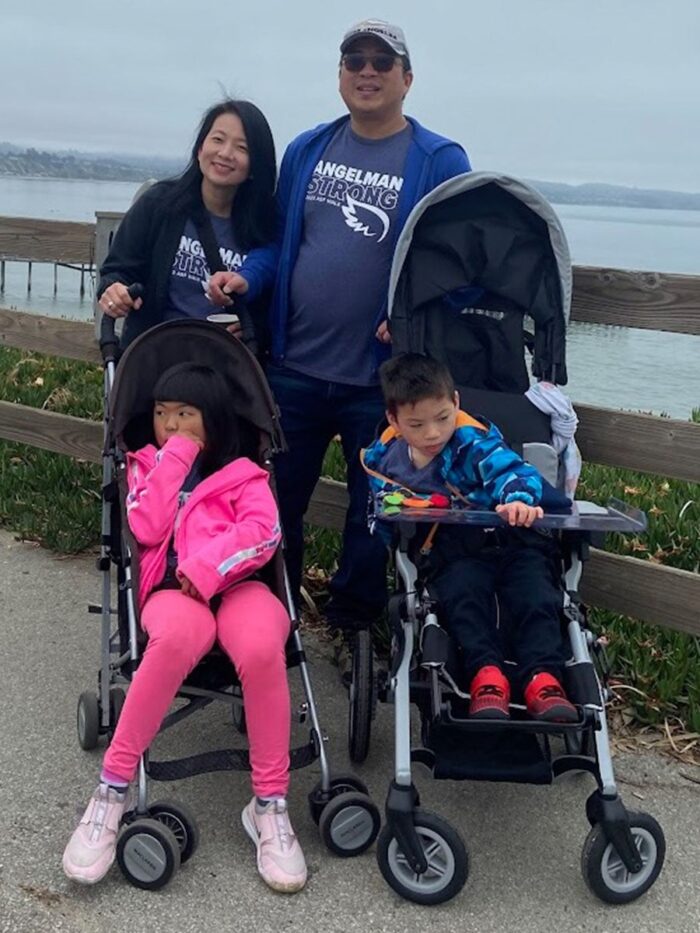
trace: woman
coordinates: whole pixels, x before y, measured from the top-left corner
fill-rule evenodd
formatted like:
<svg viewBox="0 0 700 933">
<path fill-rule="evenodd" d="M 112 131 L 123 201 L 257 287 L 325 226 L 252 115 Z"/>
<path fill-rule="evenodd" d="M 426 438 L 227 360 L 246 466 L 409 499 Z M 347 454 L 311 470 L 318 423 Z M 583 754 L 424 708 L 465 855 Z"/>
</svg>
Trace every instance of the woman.
<svg viewBox="0 0 700 933">
<path fill-rule="evenodd" d="M 98 293 L 100 310 L 113 317 L 127 316 L 121 344 L 129 344 L 137 335 L 162 321 L 185 317 L 204 318 L 219 305 L 232 304 L 229 293 L 245 294 L 248 302 L 255 301 L 275 277 L 276 249 L 271 244 L 274 234 L 274 193 L 277 167 L 271 130 L 262 112 L 251 102 L 227 99 L 209 109 L 200 124 L 189 165 L 179 178 L 159 182 L 145 192 L 124 216 L 102 268 Z M 138 281 L 145 288 L 143 298 L 131 299 L 127 287 Z M 226 270 L 226 276 L 217 276 L 210 294 L 209 275 Z"/>
</svg>

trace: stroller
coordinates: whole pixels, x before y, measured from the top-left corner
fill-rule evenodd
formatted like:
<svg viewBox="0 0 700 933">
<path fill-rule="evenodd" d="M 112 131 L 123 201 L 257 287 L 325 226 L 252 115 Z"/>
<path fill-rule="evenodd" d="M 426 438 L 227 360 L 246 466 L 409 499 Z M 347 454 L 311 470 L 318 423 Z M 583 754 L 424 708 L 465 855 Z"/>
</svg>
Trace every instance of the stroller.
<svg viewBox="0 0 700 933">
<path fill-rule="evenodd" d="M 459 833 L 440 817 L 422 808 L 410 771 L 413 761 L 426 765 L 437 779 L 466 779 L 544 784 L 567 771 L 582 770 L 592 774 L 598 786 L 587 801 L 586 814 L 591 827 L 582 852 L 582 874 L 595 895 L 610 903 L 636 900 L 654 883 L 664 863 L 665 843 L 662 828 L 649 814 L 627 811 L 618 795 L 609 748 L 605 703 L 609 696 L 604 646 L 589 629 L 577 590 L 591 540 L 599 544 L 606 531 L 639 532 L 647 528 L 644 514 L 612 499 L 607 507 L 575 501 L 570 514 L 550 514 L 535 522 L 559 541 L 562 636 L 567 647 L 565 688 L 579 715 L 575 723 L 542 722 L 527 718 L 523 701 L 511 703 L 509 720 L 469 719 L 469 685 L 464 683 L 458 648 L 440 624 L 440 606 L 432 595 L 414 541 L 418 529 L 445 522 L 496 528 L 501 522 L 494 512 L 472 509 L 408 508 L 389 495 L 370 502 L 370 520 L 392 523 L 395 590 L 388 607 L 391 648 L 388 670 L 377 670 L 370 632 L 358 632 L 353 646 L 350 679 L 349 751 L 352 761 L 361 762 L 368 752 L 376 699 L 395 703 L 395 773 L 386 802 L 386 823 L 378 838 L 377 859 L 384 878 L 401 896 L 424 905 L 447 901 L 462 888 L 468 873 L 468 854 Z M 551 206 L 533 189 L 510 177 L 474 172 L 443 183 L 415 207 L 398 241 L 391 273 L 389 303 L 393 352 L 422 352 L 447 364 L 460 392 L 461 408 L 497 423 L 509 444 L 555 486 L 562 486 L 562 466 L 552 445 L 551 417 L 538 409 L 523 393 L 530 386 L 524 346 L 532 348 L 532 375 L 555 384 L 566 384 L 565 333 L 571 294 L 571 269 L 565 237 Z M 422 748 L 411 749 L 410 703 L 418 705 Z M 500 636 L 508 659 L 508 618 L 496 602 Z M 535 327 L 531 335 L 524 330 L 525 318 Z"/>
<path fill-rule="evenodd" d="M 102 604 L 89 609 L 101 615 L 101 661 L 97 691 L 87 690 L 79 698 L 77 716 L 78 739 L 83 750 L 96 748 L 100 736 L 112 737 L 125 697 L 124 687 L 135 672 L 144 643 L 135 596 L 138 591 L 138 552 L 125 518 L 125 450 L 138 448 L 148 441 L 152 420 L 152 389 L 162 371 L 183 360 L 209 364 L 224 375 L 231 388 L 231 406 L 243 427 L 243 452 L 272 474 L 272 456 L 284 447 L 275 405 L 259 364 L 244 344 L 215 323 L 183 320 L 162 324 L 144 333 L 129 346 L 116 366 L 118 347 L 113 318 L 102 318 L 100 348 L 105 362 L 102 539 L 98 568 L 102 573 Z M 222 749 L 171 761 L 153 761 L 147 751 L 140 761 L 135 809 L 125 814 L 117 844 L 117 861 L 126 878 L 139 888 L 156 889 L 164 886 L 197 849 L 199 833 L 193 814 L 183 805 L 171 801 L 147 802 L 148 780 L 169 781 L 217 770 L 250 770 L 246 749 Z M 352 775 L 331 775 L 288 581 L 280 548 L 259 575 L 286 606 L 293 623 L 287 646 L 287 667 L 298 666 L 306 699 L 299 709 L 299 722 L 310 720 L 309 742 L 289 752 L 292 770 L 319 761 L 321 778 L 309 795 L 310 812 L 327 846 L 339 856 L 356 856 L 372 844 L 379 830 L 380 816 L 362 781 Z M 166 717 L 161 728 L 166 729 L 215 701 L 222 701 L 232 708 L 233 724 L 241 734 L 246 731 L 242 692 L 234 667 L 224 653 L 215 647 L 191 673 L 177 694 L 185 702 Z M 112 596 L 113 573 L 117 582 L 116 608 Z M 131 286 L 134 298 L 139 286 Z"/>
</svg>

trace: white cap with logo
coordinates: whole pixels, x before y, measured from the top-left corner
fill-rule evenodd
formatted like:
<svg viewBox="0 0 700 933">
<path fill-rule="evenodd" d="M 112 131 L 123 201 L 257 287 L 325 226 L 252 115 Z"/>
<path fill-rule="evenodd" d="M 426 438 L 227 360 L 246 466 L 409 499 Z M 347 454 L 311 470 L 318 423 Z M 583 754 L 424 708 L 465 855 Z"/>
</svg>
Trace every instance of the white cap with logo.
<svg viewBox="0 0 700 933">
<path fill-rule="evenodd" d="M 381 41 L 398 55 L 410 59 L 404 32 L 400 27 L 378 19 L 366 19 L 358 22 L 349 28 L 343 37 L 340 48 L 341 53 L 345 52 L 350 44 L 355 40 L 368 35 Z"/>
</svg>

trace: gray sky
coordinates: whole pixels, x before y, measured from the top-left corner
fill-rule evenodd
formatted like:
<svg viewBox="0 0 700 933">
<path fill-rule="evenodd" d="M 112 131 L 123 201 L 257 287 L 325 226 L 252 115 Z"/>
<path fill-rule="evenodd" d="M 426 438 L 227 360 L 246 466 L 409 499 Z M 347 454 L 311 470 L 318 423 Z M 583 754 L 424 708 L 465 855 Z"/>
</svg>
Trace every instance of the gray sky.
<svg viewBox="0 0 700 933">
<path fill-rule="evenodd" d="M 700 0 L 424 0 L 372 0 L 360 4 L 325 0 L 247 0 L 246 4 L 205 0 L 0 0 L 0 140 L 39 147 L 186 155 L 202 111 L 225 92 L 255 101 L 269 117 L 279 152 L 296 133 L 344 111 L 337 90 L 338 44 L 347 26 L 363 16 L 378 16 L 404 26 L 416 75 L 405 109 L 431 128 L 461 141 L 477 169 L 500 170 L 517 176 L 575 183 L 593 181 L 700 192 Z"/>
</svg>

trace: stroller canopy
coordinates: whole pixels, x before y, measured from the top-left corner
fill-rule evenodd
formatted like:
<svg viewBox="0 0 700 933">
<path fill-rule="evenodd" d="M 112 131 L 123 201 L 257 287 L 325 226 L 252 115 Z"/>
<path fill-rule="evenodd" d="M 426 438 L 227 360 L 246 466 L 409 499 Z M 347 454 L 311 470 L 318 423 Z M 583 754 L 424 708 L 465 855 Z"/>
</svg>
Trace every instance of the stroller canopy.
<svg viewBox="0 0 700 933">
<path fill-rule="evenodd" d="M 464 174 L 448 180 L 428 194 L 414 207 L 398 240 L 391 269 L 388 306 L 394 352 L 424 352 L 447 363 L 458 385 L 509 392 L 524 392 L 529 384 L 524 352 L 526 335 L 523 325 L 526 315 L 534 322 L 533 376 L 566 385 L 565 332 L 570 310 L 572 274 L 568 247 L 563 229 L 551 206 L 538 192 L 521 181 L 504 175 L 483 172 Z"/>
<path fill-rule="evenodd" d="M 207 364 L 224 375 L 231 389 L 231 411 L 258 432 L 255 459 L 267 459 L 284 445 L 275 403 L 260 365 L 243 343 L 217 324 L 196 320 L 177 320 L 161 324 L 145 332 L 129 345 L 118 364 L 110 398 L 108 430 L 112 440 L 123 440 L 128 449 L 145 443 L 143 429 L 148 434 L 152 421 L 153 389 L 160 375 L 171 366 L 183 362 Z"/>
</svg>

